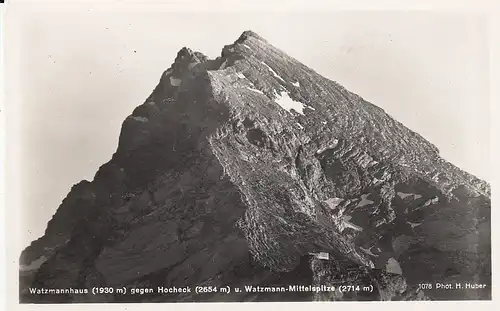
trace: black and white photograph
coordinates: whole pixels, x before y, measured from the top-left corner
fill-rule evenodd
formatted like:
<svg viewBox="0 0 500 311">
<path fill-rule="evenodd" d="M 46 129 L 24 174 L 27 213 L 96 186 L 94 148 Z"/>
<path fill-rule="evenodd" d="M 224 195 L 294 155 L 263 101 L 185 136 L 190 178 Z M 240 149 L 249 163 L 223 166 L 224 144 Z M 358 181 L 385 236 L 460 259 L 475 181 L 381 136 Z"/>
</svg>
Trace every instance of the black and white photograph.
<svg viewBox="0 0 500 311">
<path fill-rule="evenodd" d="M 9 299 L 20 305 L 186 303 L 249 303 L 338 302 L 384 302 L 429 303 L 433 301 L 492 301 L 491 143 L 490 118 L 490 15 L 476 11 L 385 10 L 354 10 L 288 9 L 230 10 L 213 4 L 210 9 L 154 10 L 146 4 L 127 7 L 71 5 L 19 5 L 3 13 L 6 110 L 6 242 L 18 241 L 8 247 Z"/>
</svg>

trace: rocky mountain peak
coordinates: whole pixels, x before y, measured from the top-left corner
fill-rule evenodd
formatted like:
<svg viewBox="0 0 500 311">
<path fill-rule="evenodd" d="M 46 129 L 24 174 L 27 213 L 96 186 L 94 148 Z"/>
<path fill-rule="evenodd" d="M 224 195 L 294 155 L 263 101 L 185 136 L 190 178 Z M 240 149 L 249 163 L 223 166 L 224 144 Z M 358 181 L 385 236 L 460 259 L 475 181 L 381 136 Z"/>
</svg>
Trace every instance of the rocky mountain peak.
<svg viewBox="0 0 500 311">
<path fill-rule="evenodd" d="M 255 32 L 251 30 L 247 30 L 243 32 L 237 40 L 237 42 L 239 41 L 243 41 L 250 37 L 255 38 L 264 41 L 266 40 L 262 38 L 262 37 Z"/>
<path fill-rule="evenodd" d="M 262 42 L 267 42 L 266 40 L 255 32 L 251 30 L 247 30 L 246 32 L 245 30 L 235 42 L 236 43 L 246 43 L 244 42 L 250 39 L 254 39 L 258 40 Z"/>
<path fill-rule="evenodd" d="M 425 296 L 435 299 L 453 298 L 457 293 L 430 290 L 420 294 L 418 287 L 424 280 L 491 282 L 490 257 L 490 186 L 441 158 L 436 147 L 377 107 L 333 81 L 327 79 L 270 44 L 252 31 L 246 31 L 232 44 L 224 47 L 220 57 L 212 59 L 186 48 L 180 49 L 172 66 L 165 71 L 151 94 L 123 123 L 117 150 L 110 161 L 100 168 L 92 182 L 83 183 L 68 195 L 49 224 L 45 235 L 22 253 L 21 291 L 23 299 L 30 301 L 94 301 L 98 298 L 68 295 L 34 297 L 26 293 L 28 286 L 47 287 L 138 286 L 147 287 L 204 284 L 258 285 L 363 283 L 372 284 L 377 289 L 371 294 L 344 294 L 269 295 L 243 292 L 225 299 L 236 301 L 259 300 L 356 300 L 420 299 Z M 105 296 L 105 301 L 194 301 L 223 299 L 218 294 L 201 296 L 179 294 L 142 297 Z M 466 293 L 467 299 L 482 299 L 492 294 L 487 290 Z M 328 253 L 327 257 L 317 258 L 316 253 Z"/>
<path fill-rule="evenodd" d="M 193 52 L 190 48 L 184 47 L 177 53 L 174 63 L 182 63 L 186 62 L 191 63 L 200 63 L 205 61 L 208 60 L 208 57 L 199 52 Z"/>
</svg>

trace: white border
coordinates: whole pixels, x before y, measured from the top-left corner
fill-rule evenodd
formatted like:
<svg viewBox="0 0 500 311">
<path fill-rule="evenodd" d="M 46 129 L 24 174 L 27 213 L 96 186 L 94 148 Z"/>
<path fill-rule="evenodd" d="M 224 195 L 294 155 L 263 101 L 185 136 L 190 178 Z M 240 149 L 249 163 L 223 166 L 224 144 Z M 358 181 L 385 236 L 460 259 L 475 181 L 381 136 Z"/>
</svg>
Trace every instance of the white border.
<svg viewBox="0 0 500 311">
<path fill-rule="evenodd" d="M 92 10 L 97 11 L 193 11 L 197 12 L 216 11 L 226 12 L 231 11 L 253 11 L 364 10 L 412 10 L 481 11 L 491 15 L 491 56 L 490 103 L 498 103 L 500 99 L 497 88 L 500 80 L 498 76 L 499 63 L 495 57 L 499 53 L 498 42 L 499 37 L 497 13 L 500 8 L 495 0 L 419 0 L 415 1 L 395 0 L 366 0 L 362 1 L 344 0 L 273 1 L 265 0 L 241 1 L 222 0 L 214 1 L 202 0 L 198 1 L 192 0 L 163 1 L 159 0 L 103 0 L 71 1 L 11 0 L 1 8 L 2 34 L 2 51 L 6 39 L 8 44 L 16 46 L 16 35 L 10 31 L 6 22 L 13 23 L 18 12 L 33 10 L 38 12 L 59 10 L 66 11 Z M 13 271 L 5 269 L 6 265 L 1 261 L 1 279 L 8 272 L 7 292 L 0 286 L 0 302 L 6 295 L 9 303 L 7 310 L 58 309 L 86 310 L 95 308 L 109 310 L 154 310 L 158 308 L 173 308 L 179 310 L 191 310 L 198 307 L 210 310 L 255 310 L 255 308 L 284 308 L 301 309 L 312 308 L 326 310 L 338 307 L 389 310 L 419 310 L 432 308 L 465 310 L 476 308 L 480 310 L 493 310 L 498 292 L 493 286 L 493 302 L 400 302 L 378 303 L 345 302 L 325 303 L 273 303 L 173 304 L 132 304 L 52 305 L 21 305 L 17 303 L 18 284 L 17 269 Z M 19 153 L 17 141 L 20 115 L 16 109 L 17 96 L 22 96 L 12 86 L 17 84 L 11 82 L 18 78 L 14 69 L 19 63 L 19 59 L 14 53 L 8 56 L 8 62 L 4 62 L 2 53 L 0 68 L 7 68 L 9 81 L 4 80 L 4 69 L 0 78 L 5 91 L 1 96 L 0 128 L 6 127 L 6 131 L 0 130 L 0 143 L 4 144 L 0 150 L 0 157 L 3 163 L 6 155 L 9 165 L 4 175 L 4 165 L 0 167 L 0 220 L 6 224 L 7 234 L 0 236 L 0 243 L 6 243 L 8 266 L 16 268 L 18 254 L 10 253 L 17 234 L 14 228 L 20 218 L 16 208 L 20 188 L 17 182 L 16 173 L 20 166 L 16 160 Z M 498 106 L 491 104 L 492 142 L 492 160 L 494 172 L 498 172 L 498 140 L 495 133 L 500 133 L 498 129 Z M 496 250 L 496 229 L 492 220 L 492 250 L 493 272 L 498 261 Z M 492 204 L 492 218 L 496 217 L 497 176 L 491 180 L 493 196 Z M 498 280 L 493 273 L 493 284 Z M 8 194 L 5 202 L 2 193 Z M 3 14 L 5 6 L 7 6 L 7 14 Z M 4 155 L 5 146 L 8 148 Z M 3 119 L 6 114 L 9 118 Z M 3 254 L 0 260 L 4 260 Z"/>
</svg>

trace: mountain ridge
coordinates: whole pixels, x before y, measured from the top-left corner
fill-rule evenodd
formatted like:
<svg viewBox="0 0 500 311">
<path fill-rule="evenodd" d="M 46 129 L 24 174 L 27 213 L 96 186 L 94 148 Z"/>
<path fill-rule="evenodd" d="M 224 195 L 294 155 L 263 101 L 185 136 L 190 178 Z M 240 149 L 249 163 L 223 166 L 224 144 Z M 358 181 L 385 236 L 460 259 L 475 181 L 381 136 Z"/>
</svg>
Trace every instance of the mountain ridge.
<svg viewBox="0 0 500 311">
<path fill-rule="evenodd" d="M 188 284 L 179 277 L 191 278 L 186 267 L 215 256 L 224 259 L 211 267 L 215 272 L 200 267 L 198 281 L 204 281 L 206 277 L 222 275 L 221 267 L 244 262 L 245 271 L 268 269 L 279 275 L 303 267 L 303 257 L 319 249 L 333 253 L 338 263 L 332 269 L 355 266 L 359 275 L 371 274 L 362 269 L 385 270 L 386 261 L 397 255 L 410 288 L 419 282 L 407 269 L 416 263 L 407 254 L 415 244 L 420 251 L 432 246 L 443 254 L 424 253 L 424 257 L 435 256 L 453 269 L 487 277 L 475 261 L 487 263 L 477 249 L 460 255 L 470 261 L 465 265 L 447 257 L 457 250 L 431 219 L 438 219 L 439 225 L 457 222 L 464 222 L 473 241 L 490 233 L 483 226 L 488 224 L 490 185 L 440 158 L 438 149 L 419 135 L 393 119 L 381 109 L 313 71 L 274 47 L 254 32 L 246 31 L 232 44 L 224 47 L 220 57 L 212 60 L 185 47 L 179 51 L 172 66 L 165 70 L 152 94 L 123 122 L 117 149 L 110 161 L 99 168 L 93 180 L 75 185 L 50 222 L 43 237 L 35 241 L 22 253 L 22 264 L 29 264 L 41 254 L 47 259 L 28 280 L 43 286 L 79 284 L 90 282 L 118 285 L 164 270 L 164 283 Z M 54 268 L 65 267 L 64 278 L 54 275 Z M 439 272 L 424 265 L 424 270 L 433 275 Z M 427 206 L 441 206 L 440 211 L 429 211 Z M 433 241 L 431 236 L 437 235 L 447 242 Z M 374 254 L 370 249 L 384 249 L 380 254 Z M 413 200 L 398 194 L 413 194 Z M 456 235 L 463 236 L 463 230 L 459 228 Z M 315 274 L 316 282 L 325 282 Z M 481 251 L 489 249 L 486 242 Z"/>
</svg>

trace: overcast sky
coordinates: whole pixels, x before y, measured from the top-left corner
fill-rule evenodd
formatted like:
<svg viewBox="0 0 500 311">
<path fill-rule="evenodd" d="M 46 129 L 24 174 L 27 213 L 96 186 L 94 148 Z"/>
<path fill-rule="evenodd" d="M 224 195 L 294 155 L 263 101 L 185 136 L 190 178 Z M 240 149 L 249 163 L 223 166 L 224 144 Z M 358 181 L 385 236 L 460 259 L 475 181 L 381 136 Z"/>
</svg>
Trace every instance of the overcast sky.
<svg viewBox="0 0 500 311">
<path fill-rule="evenodd" d="M 391 115 L 438 146 L 444 158 L 483 179 L 490 179 L 489 152 L 488 25 L 482 17 L 474 15 L 415 12 L 259 13 L 155 13 L 149 12 L 111 13 L 88 11 L 60 12 L 19 15 L 11 30 L 18 35 L 6 53 L 19 53 L 18 86 L 20 103 L 21 133 L 20 181 L 22 186 L 23 245 L 42 235 L 48 221 L 72 186 L 83 179 L 91 180 L 100 165 L 108 161 L 115 150 L 122 121 L 145 100 L 157 83 L 161 74 L 173 61 L 179 49 L 185 46 L 216 58 L 224 45 L 232 43 L 246 29 L 254 30 L 271 43 L 315 70 L 384 109 Z"/>
</svg>

